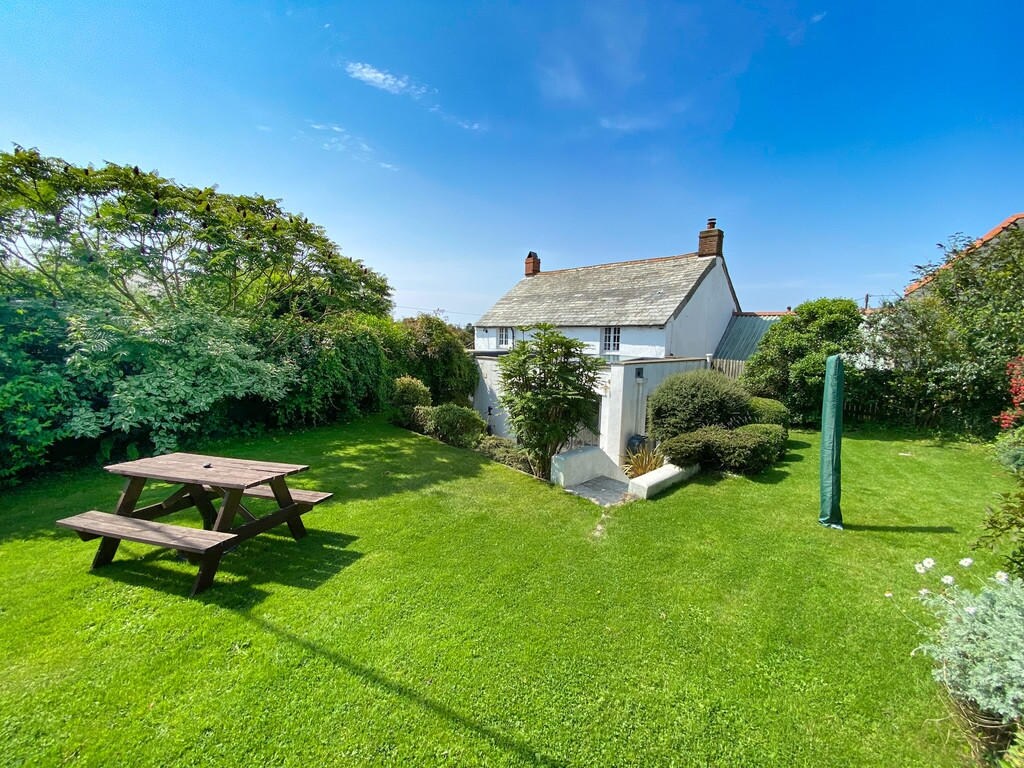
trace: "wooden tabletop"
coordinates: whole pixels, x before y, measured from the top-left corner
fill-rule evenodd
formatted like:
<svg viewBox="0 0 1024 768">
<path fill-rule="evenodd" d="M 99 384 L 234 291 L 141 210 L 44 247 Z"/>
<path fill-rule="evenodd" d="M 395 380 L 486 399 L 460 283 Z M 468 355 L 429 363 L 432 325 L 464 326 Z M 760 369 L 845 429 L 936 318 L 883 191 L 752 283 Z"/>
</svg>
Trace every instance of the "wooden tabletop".
<svg viewBox="0 0 1024 768">
<path fill-rule="evenodd" d="M 204 484 L 229 489 L 244 489 L 263 484 L 275 479 L 307 470 L 309 466 L 183 453 L 174 453 L 110 465 L 104 468 L 109 472 L 130 477 L 140 477 L 182 484 Z"/>
</svg>

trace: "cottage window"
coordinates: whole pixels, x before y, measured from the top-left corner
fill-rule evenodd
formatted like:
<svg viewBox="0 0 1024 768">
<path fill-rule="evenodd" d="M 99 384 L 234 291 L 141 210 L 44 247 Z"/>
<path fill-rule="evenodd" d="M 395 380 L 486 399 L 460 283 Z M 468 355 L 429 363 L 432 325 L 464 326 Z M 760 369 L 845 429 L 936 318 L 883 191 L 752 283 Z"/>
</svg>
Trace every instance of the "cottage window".
<svg viewBox="0 0 1024 768">
<path fill-rule="evenodd" d="M 620 349 L 620 327 L 606 327 L 603 329 L 602 344 L 602 352 L 618 352 Z"/>
<path fill-rule="evenodd" d="M 513 338 L 513 329 L 510 327 L 498 327 L 498 348 L 507 348 L 511 347 Z"/>
</svg>

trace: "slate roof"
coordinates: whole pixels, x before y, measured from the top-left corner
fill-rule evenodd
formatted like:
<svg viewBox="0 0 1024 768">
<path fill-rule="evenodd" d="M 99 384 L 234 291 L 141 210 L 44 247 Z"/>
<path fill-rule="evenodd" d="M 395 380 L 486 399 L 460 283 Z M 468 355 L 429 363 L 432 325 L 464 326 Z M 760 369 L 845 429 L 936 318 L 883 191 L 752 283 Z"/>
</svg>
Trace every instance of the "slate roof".
<svg viewBox="0 0 1024 768">
<path fill-rule="evenodd" d="M 715 352 L 715 357 L 719 359 L 732 360 L 748 360 L 756 350 L 761 339 L 774 322 L 784 313 L 779 312 L 765 313 L 754 313 L 735 313 L 721 339 Z"/>
<path fill-rule="evenodd" d="M 544 322 L 563 327 L 623 326 L 661 326 L 666 324 L 714 266 L 715 257 L 698 257 L 696 253 L 675 256 L 543 272 L 522 279 L 478 320 L 477 326 L 521 326 Z"/>
</svg>

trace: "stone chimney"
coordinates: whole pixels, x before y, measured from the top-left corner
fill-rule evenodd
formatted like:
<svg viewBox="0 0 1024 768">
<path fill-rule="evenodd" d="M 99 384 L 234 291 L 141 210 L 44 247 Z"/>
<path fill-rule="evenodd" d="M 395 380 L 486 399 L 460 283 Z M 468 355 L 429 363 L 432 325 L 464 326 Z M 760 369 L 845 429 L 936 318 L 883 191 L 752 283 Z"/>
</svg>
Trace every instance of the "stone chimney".
<svg viewBox="0 0 1024 768">
<path fill-rule="evenodd" d="M 717 228 L 717 222 L 715 218 L 709 218 L 707 221 L 707 228 L 699 233 L 698 256 L 704 257 L 711 256 L 723 257 L 723 246 L 724 234 L 723 230 Z"/>
<path fill-rule="evenodd" d="M 530 251 L 525 260 L 525 276 L 528 277 L 538 274 L 541 270 L 540 265 L 540 260 L 536 252 Z"/>
</svg>

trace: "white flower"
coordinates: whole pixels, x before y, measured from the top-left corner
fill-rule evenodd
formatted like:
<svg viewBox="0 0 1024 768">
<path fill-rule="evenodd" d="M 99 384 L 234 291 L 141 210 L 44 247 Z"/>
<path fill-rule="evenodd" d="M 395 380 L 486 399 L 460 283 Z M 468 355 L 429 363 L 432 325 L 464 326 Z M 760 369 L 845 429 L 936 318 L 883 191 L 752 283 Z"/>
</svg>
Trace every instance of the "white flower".
<svg viewBox="0 0 1024 768">
<path fill-rule="evenodd" d="M 914 566 L 915 571 L 920 574 L 924 574 L 927 569 L 923 563 L 916 563 Z"/>
<path fill-rule="evenodd" d="M 970 615 L 974 615 L 977 611 L 977 607 L 973 606 L 968 606 L 964 609 L 966 613 Z"/>
<path fill-rule="evenodd" d="M 922 562 L 922 564 L 926 570 L 930 570 L 935 564 L 935 560 L 931 558 L 925 558 Z"/>
<path fill-rule="evenodd" d="M 997 571 L 994 577 L 997 582 L 1003 583 L 1007 583 L 1009 578 L 1007 573 L 1003 571 Z"/>
<path fill-rule="evenodd" d="M 893 593 L 890 591 L 884 593 L 884 597 L 888 598 L 892 598 L 893 597 Z"/>
<path fill-rule="evenodd" d="M 948 586 L 954 584 L 954 578 L 950 575 L 944 575 L 941 579 L 942 583 Z"/>
<path fill-rule="evenodd" d="M 970 567 L 974 562 L 972 558 L 966 557 L 959 561 L 959 566 L 966 568 Z"/>
<path fill-rule="evenodd" d="M 922 596 L 925 596 L 931 593 L 927 588 L 921 588 L 923 589 L 920 589 L 918 594 Z"/>
</svg>

